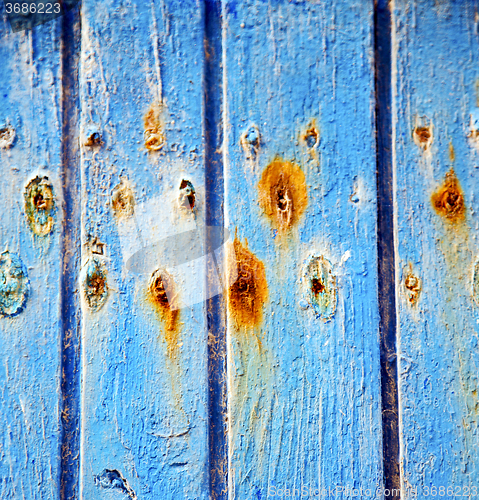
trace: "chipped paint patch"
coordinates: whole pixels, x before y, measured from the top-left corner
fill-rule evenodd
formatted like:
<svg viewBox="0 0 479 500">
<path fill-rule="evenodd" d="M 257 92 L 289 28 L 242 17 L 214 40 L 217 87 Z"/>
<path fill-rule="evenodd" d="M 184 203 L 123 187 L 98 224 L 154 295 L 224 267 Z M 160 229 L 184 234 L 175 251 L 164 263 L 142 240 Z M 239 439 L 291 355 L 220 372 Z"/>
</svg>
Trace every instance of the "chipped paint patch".
<svg viewBox="0 0 479 500">
<path fill-rule="evenodd" d="M 248 249 L 247 240 L 244 246 L 236 236 L 233 245 L 233 260 L 230 264 L 231 269 L 237 273 L 237 277 L 228 288 L 228 300 L 229 310 L 235 322 L 238 327 L 256 327 L 262 322 L 263 306 L 268 297 L 268 288 L 267 284 L 264 264 Z"/>
<path fill-rule="evenodd" d="M 176 306 L 176 294 L 175 285 L 173 279 L 169 273 L 162 269 L 157 269 L 152 275 L 148 287 L 148 293 L 149 299 L 161 318 L 164 326 L 164 338 L 167 345 L 168 357 L 172 360 L 177 358 L 179 343 L 179 310 Z"/>
<path fill-rule="evenodd" d="M 431 202 L 435 211 L 445 219 L 448 223 L 455 223 L 462 222 L 465 218 L 465 204 L 462 190 L 453 169 L 452 169 L 447 173 L 443 184 L 431 195 Z"/>
<path fill-rule="evenodd" d="M 260 205 L 270 220 L 274 228 L 280 231 L 285 231 L 289 229 L 298 222 L 305 210 L 308 202 L 307 191 L 304 174 L 300 167 L 290 162 L 277 159 L 270 163 L 264 171 L 258 185 Z"/>
<path fill-rule="evenodd" d="M 325 322 L 331 320 L 335 313 L 337 301 L 337 293 L 336 276 L 333 275 L 331 263 L 323 256 L 311 256 L 306 263 L 303 272 L 303 293 L 306 300 L 320 318 Z"/>
<path fill-rule="evenodd" d="M 8 125 L 7 125 L 0 128 L 0 148 L 3 149 L 7 149 L 12 147 L 14 143 L 16 137 L 16 133 L 14 128 Z"/>
<path fill-rule="evenodd" d="M 106 302 L 108 295 L 107 273 L 106 268 L 101 258 L 95 254 L 90 257 L 83 268 L 82 285 L 83 295 L 87 305 L 91 311 L 96 312 L 100 310 Z"/>
<path fill-rule="evenodd" d="M 144 117 L 144 142 L 147 149 L 151 151 L 158 151 L 162 149 L 166 140 L 165 135 L 164 116 L 163 118 L 164 110 L 164 105 L 157 103 L 153 103 L 147 112 Z"/>
<path fill-rule="evenodd" d="M 134 210 L 135 204 L 134 195 L 129 183 L 127 179 L 121 177 L 120 183 L 114 189 L 112 193 L 112 207 L 115 214 L 118 218 L 125 217 L 130 217 L 134 215 Z"/>
<path fill-rule="evenodd" d="M 194 187 L 192 183 L 188 180 L 183 179 L 180 184 L 180 191 L 178 199 L 178 204 L 179 202 L 180 209 L 190 212 L 195 209 L 196 201 L 196 192 Z"/>
<path fill-rule="evenodd" d="M 8 250 L 0 254 L 0 317 L 12 317 L 20 313 L 24 308 L 27 299 L 29 288 L 29 281 L 25 267 L 17 254 L 8 252 Z"/>
<path fill-rule="evenodd" d="M 122 492 L 128 496 L 132 500 L 136 500 L 137 498 L 136 494 L 130 486 L 128 482 L 118 470 L 105 469 L 99 474 L 94 476 L 94 482 L 96 486 L 107 489 L 114 489 Z"/>
<path fill-rule="evenodd" d="M 38 236 L 46 236 L 52 231 L 54 224 L 55 205 L 53 187 L 47 176 L 41 177 L 37 176 L 29 182 L 24 192 L 25 212 L 29 226 L 33 233 Z"/>
</svg>

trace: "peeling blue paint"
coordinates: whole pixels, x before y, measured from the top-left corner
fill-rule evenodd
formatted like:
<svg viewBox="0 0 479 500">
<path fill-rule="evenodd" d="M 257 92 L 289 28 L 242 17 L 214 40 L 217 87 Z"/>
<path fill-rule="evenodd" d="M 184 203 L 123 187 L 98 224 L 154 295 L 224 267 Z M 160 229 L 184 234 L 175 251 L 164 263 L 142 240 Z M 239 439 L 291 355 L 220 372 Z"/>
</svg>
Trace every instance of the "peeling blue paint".
<svg viewBox="0 0 479 500">
<path fill-rule="evenodd" d="M 25 306 L 29 289 L 29 281 L 25 267 L 17 254 L 6 251 L 0 255 L 0 317 L 11 317 L 20 313 Z"/>
</svg>

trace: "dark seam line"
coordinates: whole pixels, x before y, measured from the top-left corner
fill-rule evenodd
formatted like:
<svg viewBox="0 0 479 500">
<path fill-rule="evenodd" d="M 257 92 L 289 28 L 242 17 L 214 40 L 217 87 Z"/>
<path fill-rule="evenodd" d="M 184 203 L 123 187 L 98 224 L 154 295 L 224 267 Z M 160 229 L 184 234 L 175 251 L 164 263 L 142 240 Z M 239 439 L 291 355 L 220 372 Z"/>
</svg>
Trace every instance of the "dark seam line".
<svg viewBox="0 0 479 500">
<path fill-rule="evenodd" d="M 204 78 L 205 179 L 206 205 L 206 225 L 224 228 L 223 204 L 224 200 L 224 186 L 222 148 L 223 139 L 222 108 L 222 37 L 221 0 L 204 0 L 205 55 Z M 210 498 L 217 500 L 227 499 L 228 470 L 227 449 L 226 334 L 224 296 L 218 295 L 206 300 L 208 329 L 208 416 L 209 482 Z M 207 290 L 210 284 L 208 277 L 215 276 L 216 264 L 213 259 L 208 259 L 207 280 Z M 207 243 L 208 254 L 212 257 L 216 238 L 212 237 Z M 216 234 L 213 230 L 210 235 Z"/>
<path fill-rule="evenodd" d="M 384 486 L 390 493 L 384 497 L 399 500 L 400 495 L 394 494 L 392 490 L 400 491 L 398 403 L 398 388 L 397 355 L 395 289 L 394 217 L 392 164 L 391 65 L 391 19 L 390 4 L 388 0 L 376 0 L 374 14 L 376 116 L 377 146 L 377 193 L 378 227 L 378 292 L 380 323 L 380 348 L 383 450 Z"/>
<path fill-rule="evenodd" d="M 61 241 L 62 271 L 60 284 L 61 304 L 61 403 L 60 500 L 75 500 L 79 498 L 80 403 L 80 304 L 76 291 L 77 285 L 80 242 L 80 220 L 79 167 L 80 161 L 78 147 L 76 126 L 79 108 L 78 73 L 80 50 L 80 19 L 79 6 L 63 14 L 61 22 L 62 36 L 61 58 L 62 72 L 62 165 L 61 179 L 63 188 L 63 224 Z"/>
</svg>

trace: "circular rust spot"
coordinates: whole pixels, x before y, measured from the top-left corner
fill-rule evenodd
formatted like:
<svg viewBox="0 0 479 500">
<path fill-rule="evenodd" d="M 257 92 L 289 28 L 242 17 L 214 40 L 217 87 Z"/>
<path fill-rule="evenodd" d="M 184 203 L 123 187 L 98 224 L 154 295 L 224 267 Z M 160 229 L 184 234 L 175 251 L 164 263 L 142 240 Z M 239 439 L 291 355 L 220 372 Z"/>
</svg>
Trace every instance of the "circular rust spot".
<svg viewBox="0 0 479 500">
<path fill-rule="evenodd" d="M 406 294 L 408 301 L 411 305 L 415 305 L 417 302 L 420 294 L 421 288 L 421 281 L 418 277 L 413 274 L 412 265 L 410 265 L 407 273 L 404 279 L 404 286 L 406 290 Z"/>
<path fill-rule="evenodd" d="M 318 145 L 320 136 L 318 131 L 314 124 L 310 124 L 309 126 L 303 135 L 302 138 L 308 149 L 312 149 Z"/>
<path fill-rule="evenodd" d="M 34 234 L 38 236 L 46 236 L 52 231 L 54 223 L 54 214 L 55 208 L 53 187 L 48 178 L 49 177 L 35 177 L 27 186 L 24 195 L 26 217 L 30 227 Z"/>
<path fill-rule="evenodd" d="M 257 326 L 261 323 L 263 306 L 268 296 L 268 288 L 266 278 L 264 265 L 247 247 L 242 245 L 238 238 L 235 238 L 233 245 L 234 251 L 234 255 L 233 270 L 237 272 L 236 279 L 231 285 L 228 290 L 228 298 L 229 310 L 237 325 L 246 327 Z"/>
<path fill-rule="evenodd" d="M 89 131 L 86 136 L 85 140 L 84 145 L 89 147 L 100 146 L 102 145 L 102 141 L 101 134 L 97 131 Z"/>
<path fill-rule="evenodd" d="M 259 193 L 259 203 L 272 223 L 273 227 L 281 231 L 284 231 L 292 227 L 299 219 L 305 210 L 307 203 L 307 192 L 304 174 L 298 165 L 278 159 L 272 162 L 265 170 L 258 185 Z"/>
<path fill-rule="evenodd" d="M 93 312 L 99 311 L 103 306 L 106 301 L 108 294 L 107 273 L 106 268 L 102 260 L 95 256 L 91 256 L 84 268 L 83 287 L 83 291 L 86 303 Z"/>
<path fill-rule="evenodd" d="M 337 301 L 337 290 L 336 277 L 333 273 L 331 263 L 323 256 L 319 256 L 311 255 L 307 261 L 303 270 L 303 291 L 304 297 L 309 305 L 313 308 L 317 316 L 321 318 L 325 322 L 331 320 L 335 313 Z"/>
<path fill-rule="evenodd" d="M 447 220 L 447 221 L 452 223 L 461 221 L 465 219 L 465 205 L 462 191 L 453 169 L 451 169 L 446 175 L 446 177 L 442 185 L 432 194 L 431 201 L 436 212 Z"/>
</svg>

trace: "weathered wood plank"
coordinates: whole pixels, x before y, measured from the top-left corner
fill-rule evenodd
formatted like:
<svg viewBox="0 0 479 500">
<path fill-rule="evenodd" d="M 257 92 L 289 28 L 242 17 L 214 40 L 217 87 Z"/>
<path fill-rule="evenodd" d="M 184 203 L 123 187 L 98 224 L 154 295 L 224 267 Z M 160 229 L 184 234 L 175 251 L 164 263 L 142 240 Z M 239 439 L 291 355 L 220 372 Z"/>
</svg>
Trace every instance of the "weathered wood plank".
<svg viewBox="0 0 479 500">
<path fill-rule="evenodd" d="M 477 190 L 477 132 L 479 71 L 477 62 L 479 45 L 477 17 L 479 3 L 424 0 L 412 1 L 396 0 L 393 9 L 392 63 L 393 67 L 393 143 L 397 288 L 401 459 L 403 498 L 412 498 L 415 490 L 421 499 L 444 487 L 447 497 L 475 495 L 479 487 L 478 386 L 478 332 L 479 312 L 474 293 L 474 275 L 478 252 L 476 237 L 479 230 Z"/>
<path fill-rule="evenodd" d="M 82 61 L 81 65 L 83 242 L 81 286 L 83 290 L 83 374 L 81 484 L 82 499 L 107 498 L 114 494 L 144 499 L 208 498 L 207 448 L 207 335 L 204 299 L 205 267 L 201 262 L 187 268 L 173 265 L 174 256 L 189 261 L 189 249 L 173 238 L 166 241 L 167 253 L 158 259 L 151 246 L 157 241 L 202 225 L 205 209 L 204 190 L 203 81 L 204 55 L 203 7 L 200 1 L 124 2 L 85 0 L 82 7 Z M 176 297 L 172 296 L 166 277 L 152 281 L 152 273 L 159 268 L 166 269 L 174 283 Z M 194 210 L 190 210 L 191 187 L 189 181 L 196 191 Z M 185 306 L 178 311 L 172 308 L 176 300 Z"/>
<path fill-rule="evenodd" d="M 2 203 L 0 207 L 0 403 L 0 498 L 5 499 L 20 499 L 59 498 L 60 486 L 61 408 L 61 302 L 60 283 L 62 270 L 61 241 L 63 219 L 62 210 L 62 95 L 61 20 L 29 30 L 12 33 L 2 5 L 0 25 L 0 150 Z"/>
<path fill-rule="evenodd" d="M 229 496 L 233 498 L 276 498 L 296 489 L 355 488 L 366 490 L 382 485 L 381 407 L 377 291 L 376 226 L 376 179 L 372 21 L 373 2 L 223 1 L 224 38 L 225 214 L 227 228 L 237 234 L 231 259 L 239 264 L 239 277 L 229 288 L 228 313 Z M 339 490 L 335 498 L 350 498 L 353 493 Z"/>
</svg>

